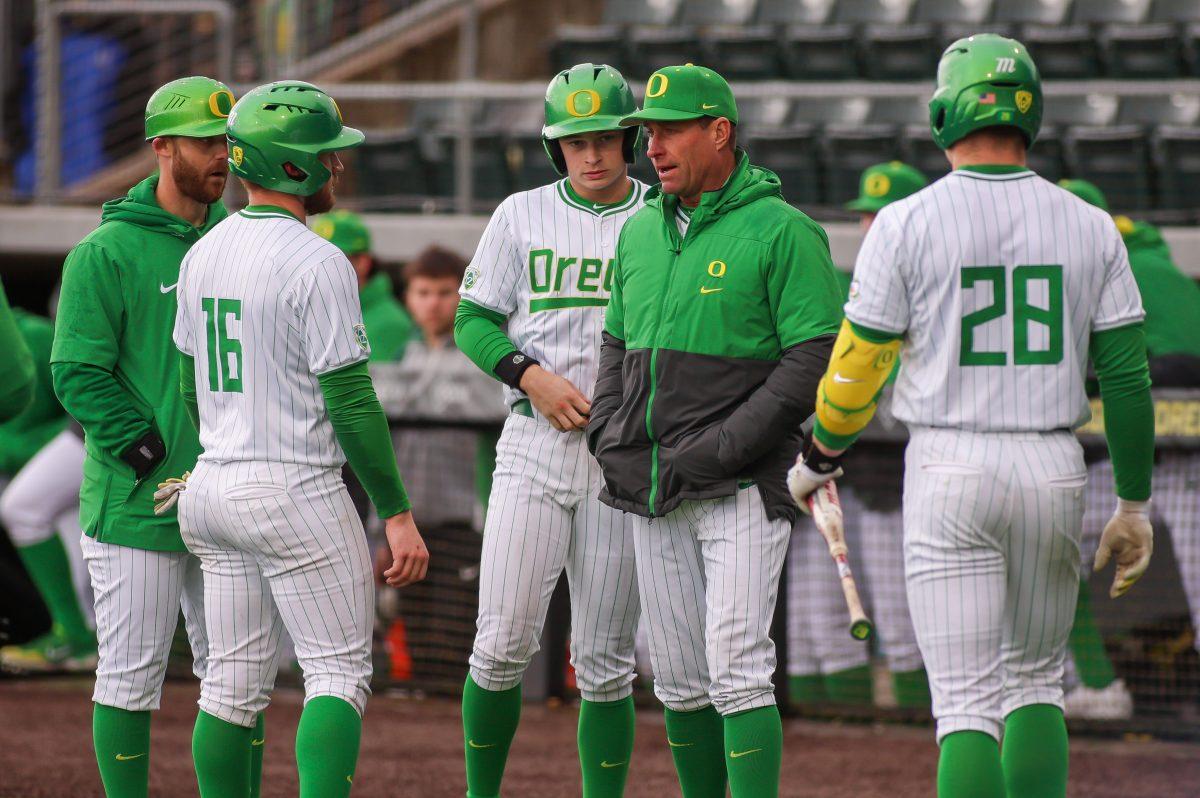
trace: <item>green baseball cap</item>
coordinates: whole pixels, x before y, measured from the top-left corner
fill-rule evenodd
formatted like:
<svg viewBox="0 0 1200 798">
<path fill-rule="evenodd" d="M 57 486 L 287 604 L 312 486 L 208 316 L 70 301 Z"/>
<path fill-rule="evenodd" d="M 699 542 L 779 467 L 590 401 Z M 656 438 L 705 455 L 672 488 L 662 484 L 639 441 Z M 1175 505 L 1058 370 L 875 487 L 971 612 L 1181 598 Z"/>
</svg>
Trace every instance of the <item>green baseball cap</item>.
<svg viewBox="0 0 1200 798">
<path fill-rule="evenodd" d="M 736 125 L 738 121 L 738 113 L 732 91 L 724 78 L 713 70 L 692 64 L 659 68 L 648 80 L 642 109 L 621 119 L 621 126 L 640 125 L 649 121 L 680 121 L 708 117 L 724 117 Z"/>
<path fill-rule="evenodd" d="M 1058 182 L 1059 186 L 1088 203 L 1108 212 L 1109 208 L 1105 195 L 1097 186 L 1090 182 L 1079 179 L 1063 179 Z"/>
<path fill-rule="evenodd" d="M 927 179 L 919 170 L 900 161 L 892 161 L 869 166 L 861 175 L 859 196 L 843 206 L 848 210 L 873 213 L 894 202 L 905 198 L 928 185 Z"/>
<path fill-rule="evenodd" d="M 222 82 L 203 76 L 192 76 L 171 81 L 154 92 L 148 101 L 145 110 L 144 134 L 147 141 L 159 136 L 182 136 L 194 138 L 202 138 L 226 134 L 226 123 L 235 101 L 232 91 Z"/>
<path fill-rule="evenodd" d="M 313 231 L 336 246 L 348 256 L 371 251 L 371 235 L 359 214 L 344 210 L 334 210 L 315 219 L 312 227 Z"/>
</svg>

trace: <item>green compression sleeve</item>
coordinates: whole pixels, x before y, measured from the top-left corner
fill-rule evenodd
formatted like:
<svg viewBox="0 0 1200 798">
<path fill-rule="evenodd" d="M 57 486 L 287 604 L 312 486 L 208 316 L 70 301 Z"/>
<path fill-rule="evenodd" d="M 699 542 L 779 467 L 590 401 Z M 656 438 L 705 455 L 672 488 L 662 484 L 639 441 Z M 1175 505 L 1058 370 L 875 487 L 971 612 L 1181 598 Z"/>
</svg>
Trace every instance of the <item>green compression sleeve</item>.
<svg viewBox="0 0 1200 798">
<path fill-rule="evenodd" d="M 193 357 L 180 351 L 179 369 L 180 389 L 185 408 L 197 431 L 200 427 L 200 423 L 195 381 L 195 365 Z"/>
<path fill-rule="evenodd" d="M 320 375 L 318 380 L 324 396 L 333 428 L 350 464 L 382 519 L 407 511 L 411 507 L 398 470 L 386 418 L 375 394 L 366 361 L 361 361 L 344 368 Z"/>
<path fill-rule="evenodd" d="M 483 371 L 491 376 L 495 376 L 494 368 L 502 358 L 517 351 L 517 348 L 500 327 L 506 320 L 502 314 L 463 299 L 459 304 L 455 319 L 454 334 L 456 345 L 465 354 Z"/>
<path fill-rule="evenodd" d="M 119 453 L 153 429 L 151 423 L 136 411 L 133 398 L 109 370 L 94 364 L 78 362 L 53 362 L 51 366 L 55 391 L 63 406 L 82 426 L 91 442 L 108 452 Z"/>
<path fill-rule="evenodd" d="M 1103 403 L 1105 433 L 1114 472 L 1117 496 L 1126 500 L 1143 501 L 1150 498 L 1154 448 L 1154 432 L 1155 422 L 1143 326 L 1139 323 L 1095 333 L 1091 337 L 1091 356 L 1100 386 Z"/>
</svg>

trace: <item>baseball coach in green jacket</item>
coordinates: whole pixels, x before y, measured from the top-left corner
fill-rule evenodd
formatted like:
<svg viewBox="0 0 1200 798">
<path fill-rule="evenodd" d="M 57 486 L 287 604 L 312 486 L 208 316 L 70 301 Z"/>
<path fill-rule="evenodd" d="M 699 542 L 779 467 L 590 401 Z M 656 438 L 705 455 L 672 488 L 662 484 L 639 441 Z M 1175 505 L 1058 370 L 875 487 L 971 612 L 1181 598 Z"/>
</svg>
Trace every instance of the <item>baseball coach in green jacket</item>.
<svg viewBox="0 0 1200 798">
<path fill-rule="evenodd" d="M 784 200 L 777 176 L 753 165 L 736 145 L 738 114 L 732 92 L 723 78 L 708 68 L 686 65 L 661 68 L 649 78 L 644 108 L 622 120 L 622 125 L 643 125 L 648 135 L 648 155 L 662 181 L 622 230 L 604 332 L 599 374 L 587 433 L 605 476 L 601 500 L 632 514 L 638 577 L 654 667 L 656 693 L 666 706 L 667 729 L 684 798 L 722 794 L 727 777 L 733 797 L 769 798 L 778 794 L 782 738 L 771 679 L 776 660 L 769 630 L 794 511 L 785 483 L 786 471 L 801 446 L 800 426 L 815 408 L 811 395 L 827 362 L 840 320 L 839 290 L 824 230 Z"/>
<path fill-rule="evenodd" d="M 86 456 L 79 502 L 84 551 L 95 596 L 99 661 L 94 695 L 93 739 L 102 782 L 109 798 L 141 798 L 148 794 L 150 713 L 158 708 L 167 661 L 181 603 L 199 677 L 203 671 L 207 648 L 203 625 L 203 586 L 199 560 L 184 547 L 175 512 L 154 515 L 155 483 L 193 468 L 200 450 L 198 435 L 179 390 L 179 356 L 172 340 L 180 265 L 189 248 L 228 214 L 221 201 L 228 174 L 225 129 L 234 98 L 227 85 L 198 75 L 167 83 L 150 96 L 145 113 L 145 137 L 157 159 L 158 171 L 103 207 L 100 225 L 71 250 L 65 262 L 51 362 L 54 388 L 64 407 L 84 428 Z"/>
</svg>

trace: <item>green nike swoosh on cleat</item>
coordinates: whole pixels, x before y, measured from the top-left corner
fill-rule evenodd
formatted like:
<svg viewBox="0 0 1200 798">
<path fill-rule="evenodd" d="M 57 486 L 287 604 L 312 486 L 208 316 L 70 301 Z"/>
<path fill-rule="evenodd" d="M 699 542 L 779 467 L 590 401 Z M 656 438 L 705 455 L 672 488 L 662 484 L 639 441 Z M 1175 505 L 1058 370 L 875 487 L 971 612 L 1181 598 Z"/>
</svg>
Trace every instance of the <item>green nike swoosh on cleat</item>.
<svg viewBox="0 0 1200 798">
<path fill-rule="evenodd" d="M 251 746 L 262 746 L 266 739 L 251 739 Z"/>
<path fill-rule="evenodd" d="M 668 738 L 668 742 L 670 747 L 687 747 L 694 746 L 694 743 L 677 743 L 673 741 Z"/>
<path fill-rule="evenodd" d="M 116 754 L 114 758 L 118 761 L 125 761 L 134 760 L 146 756 L 146 753 L 139 753 L 141 754 L 130 755 Z"/>
<path fill-rule="evenodd" d="M 762 748 L 757 748 L 744 751 L 738 752 L 731 750 L 729 753 L 730 758 L 734 759 L 743 757 L 750 754 L 762 751 Z"/>
<path fill-rule="evenodd" d="M 475 749 L 488 749 L 496 746 L 496 744 L 485 744 L 487 745 L 478 744 L 473 740 L 468 740 L 468 747 Z"/>
<path fill-rule="evenodd" d="M 603 768 L 613 768 L 622 766 L 628 763 L 625 762 L 609 763 L 606 761 L 602 761 L 599 765 Z"/>
<path fill-rule="evenodd" d="M 353 783 L 352 780 L 352 776 L 348 775 L 346 777 L 347 782 L 351 784 Z"/>
</svg>

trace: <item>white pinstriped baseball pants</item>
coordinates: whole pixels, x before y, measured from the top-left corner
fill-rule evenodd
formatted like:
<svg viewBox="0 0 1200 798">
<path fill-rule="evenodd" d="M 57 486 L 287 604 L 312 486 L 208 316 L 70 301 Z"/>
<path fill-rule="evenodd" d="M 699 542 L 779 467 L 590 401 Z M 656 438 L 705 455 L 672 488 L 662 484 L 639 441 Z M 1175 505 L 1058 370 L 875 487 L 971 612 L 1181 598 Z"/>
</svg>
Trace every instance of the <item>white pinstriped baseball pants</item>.
<svg viewBox="0 0 1200 798">
<path fill-rule="evenodd" d="M 209 666 L 202 680 L 199 706 L 203 711 L 234 724 L 249 727 L 268 704 L 280 657 L 280 639 L 285 627 L 293 642 L 304 677 L 306 702 L 319 695 L 342 698 L 363 713 L 369 691 L 374 590 L 370 560 L 362 526 L 338 470 L 269 462 L 219 462 L 199 461 L 179 502 L 180 527 L 186 544 L 198 557 L 204 570 L 205 620 L 210 642 Z"/>
<path fill-rule="evenodd" d="M 1040 703 L 1062 707 L 1063 662 L 1077 598 L 1080 540 L 1086 472 L 1080 445 L 1072 433 L 977 433 L 959 430 L 913 427 L 907 449 L 904 492 L 905 558 L 909 601 L 919 644 L 929 677 L 939 742 L 953 731 L 976 730 L 1000 738 L 1005 717 L 1019 707 Z"/>
<path fill-rule="evenodd" d="M 776 664 L 774 644 L 769 635 L 791 525 L 785 520 L 769 521 L 757 486 L 750 486 L 722 499 L 686 501 L 667 515 L 652 520 L 631 514 L 640 594 L 649 640 L 656 694 L 666 707 L 678 711 L 696 710 L 711 703 L 722 716 L 775 704 L 772 679 Z"/>
<path fill-rule="evenodd" d="M 470 677 L 481 687 L 498 692 L 518 685 L 539 643 L 551 596 L 565 568 L 569 584 L 571 607 L 571 658 L 582 697 L 590 701 L 617 701 L 631 694 L 635 671 L 635 639 L 639 610 L 632 541 L 624 514 L 599 502 L 600 470 L 580 432 L 558 432 L 541 416 L 530 418 L 514 412 L 507 421 L 497 447 L 496 469 L 488 507 L 482 549 L 477 632 L 470 661 Z"/>
<path fill-rule="evenodd" d="M 83 534 L 80 542 L 93 587 L 99 656 L 93 702 L 130 711 L 158 710 L 172 641 L 182 606 L 186 629 L 194 657 L 193 672 L 202 679 L 207 669 L 208 645 L 204 631 L 203 612 L 204 591 L 199 560 L 188 552 L 153 551 L 100 542 Z"/>
</svg>

